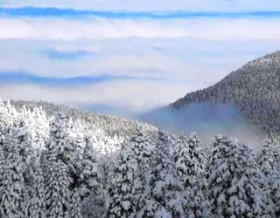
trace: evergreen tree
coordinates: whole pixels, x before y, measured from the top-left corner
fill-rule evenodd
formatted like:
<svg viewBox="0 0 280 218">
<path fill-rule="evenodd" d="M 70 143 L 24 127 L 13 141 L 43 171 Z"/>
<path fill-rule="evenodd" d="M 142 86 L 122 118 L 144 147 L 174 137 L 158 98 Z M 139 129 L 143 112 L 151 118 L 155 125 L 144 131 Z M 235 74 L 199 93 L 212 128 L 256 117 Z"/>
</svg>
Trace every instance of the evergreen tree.
<svg viewBox="0 0 280 218">
<path fill-rule="evenodd" d="M 49 136 L 49 121 L 46 114 L 42 109 L 41 107 L 35 107 L 32 112 L 27 119 L 28 123 L 28 129 L 30 137 L 32 141 L 32 146 L 38 154 L 39 155 L 46 146 L 46 142 Z"/>
<path fill-rule="evenodd" d="M 209 197 L 211 205 L 211 212 L 213 216 L 224 217 L 269 217 L 273 216 L 270 207 L 271 207 L 270 203 L 263 194 L 260 185 L 258 175 L 258 169 L 251 150 L 245 145 L 240 145 L 226 137 L 216 136 L 214 143 L 214 150 L 210 156 L 209 165 L 208 164 L 209 170 L 208 180 L 209 186 Z"/>
<path fill-rule="evenodd" d="M 31 184 L 31 190 L 30 197 L 29 202 L 30 200 L 28 211 L 28 217 L 33 218 L 46 218 L 45 190 L 44 180 L 42 171 L 37 157 L 32 157 L 31 162 L 32 163 L 30 167 L 33 174 L 34 175 Z"/>
<path fill-rule="evenodd" d="M 99 168 L 97 160 L 96 151 L 93 145 L 93 142 L 91 137 L 87 137 L 86 140 L 86 146 L 85 146 L 81 162 L 81 169 L 79 181 L 80 186 L 79 187 L 79 192 L 81 197 L 83 210 L 82 211 L 83 216 L 88 217 L 91 212 L 85 210 L 91 210 L 96 209 L 99 207 L 104 208 L 104 204 L 100 205 L 98 205 L 100 201 L 103 196 L 104 198 L 102 184 L 100 183 Z M 102 209 L 98 209 L 103 213 Z M 94 201 L 97 204 L 97 205 L 94 205 Z M 96 216 L 97 214 L 97 210 L 95 214 Z M 104 199 L 103 202 L 105 201 Z"/>
<path fill-rule="evenodd" d="M 278 169 L 276 168 L 273 172 L 271 177 L 270 184 L 269 189 L 270 187 L 270 192 L 271 200 L 273 201 L 274 205 L 273 204 L 274 212 L 276 217 L 280 217 L 280 166 L 279 164 Z"/>
<path fill-rule="evenodd" d="M 100 191 L 102 191 L 102 186 L 99 181 L 98 163 L 97 161 L 96 152 L 93 146 L 93 143 L 91 138 L 86 138 L 86 146 L 85 146 L 81 162 L 81 170 L 80 174 L 79 183 L 81 184 L 80 189 L 79 191 L 82 199 L 86 198 L 87 197 L 92 193 L 96 195 L 100 194 Z"/>
<path fill-rule="evenodd" d="M 261 171 L 265 174 L 263 175 L 270 177 L 272 172 L 274 171 L 276 166 L 279 164 L 280 164 L 280 146 L 277 144 L 269 140 L 266 140 L 266 141 L 262 148 L 261 154 L 259 158 L 259 163 Z"/>
<path fill-rule="evenodd" d="M 5 165 L 5 159 L 3 149 L 3 145 L 0 144 L 0 187 L 2 186 L 3 178 L 4 169 Z"/>
<path fill-rule="evenodd" d="M 69 124 L 67 119 L 63 114 L 59 113 L 50 123 L 50 136 L 49 140 L 47 144 L 47 149 L 51 150 L 55 147 L 57 151 L 57 155 L 56 159 L 59 159 L 65 163 L 67 163 L 69 159 L 71 159 L 70 155 L 69 154 L 72 149 L 71 147 L 71 143 L 69 135 Z"/>
<path fill-rule="evenodd" d="M 111 182 L 111 186 L 108 191 L 110 198 L 110 204 L 107 212 L 107 216 L 111 218 L 116 218 L 120 217 L 124 218 L 133 216 L 136 211 L 136 206 L 134 200 L 133 202 L 133 198 L 135 191 L 135 185 L 134 183 L 136 175 L 135 174 L 137 169 L 137 165 L 135 161 L 135 157 L 133 157 L 133 154 L 130 149 L 126 149 L 124 148 L 119 155 L 117 164 L 115 169 L 115 173 L 113 178 Z"/>
<path fill-rule="evenodd" d="M 142 209 L 141 213 L 143 217 L 184 217 L 184 213 L 182 203 L 182 197 L 181 195 L 182 187 L 176 175 L 176 167 L 172 159 L 170 140 L 168 136 L 163 132 L 159 132 L 159 141 L 158 139 L 155 161 L 155 168 L 152 174 L 150 182 L 151 186 L 150 196 L 146 198 L 147 200 L 145 205 Z"/>
<path fill-rule="evenodd" d="M 45 187 L 46 209 L 47 217 L 68 217 L 69 213 L 71 209 L 71 203 L 70 199 L 71 193 L 69 189 L 71 181 L 71 178 L 69 177 L 67 165 L 60 159 L 61 150 L 60 146 L 55 146 L 55 142 L 50 142 L 50 146 L 47 147 L 48 149 L 45 154 L 45 158 L 44 159 L 45 163 L 43 164 L 45 169 L 44 175 Z"/>
<path fill-rule="evenodd" d="M 155 153 L 156 141 L 154 136 L 145 132 L 144 130 L 139 129 L 138 128 L 136 132 L 124 146 L 125 146 L 130 149 L 135 159 L 137 166 L 138 171 L 135 171 L 135 178 L 134 183 L 135 185 L 134 202 L 136 202 L 137 208 L 138 211 L 143 205 L 140 204 L 146 203 L 145 202 L 145 198 L 146 196 L 142 194 L 147 192 L 149 188 L 149 181 L 151 174 L 151 170 L 152 158 Z"/>
<path fill-rule="evenodd" d="M 20 134 L 17 128 L 8 130 L 9 134 L 5 135 L 4 147 L 6 151 L 6 159 L 4 165 L 2 177 L 2 183 L 0 187 L 0 217 L 22 217 L 24 213 L 22 207 L 25 203 L 23 198 L 23 192 L 25 188 L 24 186 L 23 169 L 23 162 L 20 156 L 20 152 L 18 135 L 18 133 L 20 137 Z"/>
<path fill-rule="evenodd" d="M 188 217 L 207 217 L 207 210 L 208 204 L 206 194 L 205 167 L 205 158 L 202 150 L 200 147 L 200 141 L 196 134 L 192 134 L 189 139 L 183 135 L 179 136 L 176 144 L 174 150 L 174 158 L 176 166 L 178 176 L 183 185 L 184 192 L 182 193 L 184 198 L 183 204 L 185 213 Z"/>
<path fill-rule="evenodd" d="M 280 190 L 280 181 L 279 183 L 280 175 L 280 145 L 269 140 L 268 139 L 263 147 L 259 160 L 260 169 L 265 176 L 265 178 L 264 176 L 265 181 L 263 189 L 270 195 L 270 197 L 274 204 L 274 210 L 276 217 L 280 216 Z"/>
<path fill-rule="evenodd" d="M 15 118 L 18 114 L 15 113 L 11 105 L 8 105 L 4 104 L 2 100 L 0 98 L 0 133 L 1 137 L 2 137 L 6 134 L 8 130 L 10 130 L 9 126 L 10 127 L 14 125 Z"/>
<path fill-rule="evenodd" d="M 71 213 L 71 218 L 82 218 L 81 209 L 81 201 L 79 193 L 77 189 L 75 189 L 73 193 L 72 200 L 71 211 L 70 215 Z"/>
<path fill-rule="evenodd" d="M 59 160 L 58 162 L 53 161 L 49 161 L 47 178 L 45 179 L 46 193 L 46 205 L 47 217 L 50 217 L 68 218 L 71 207 L 69 188 L 70 183 L 70 179 L 68 178 L 67 171 L 67 167 L 63 162 Z"/>
<path fill-rule="evenodd" d="M 71 177 L 70 184 L 70 188 L 72 192 L 76 187 L 77 180 L 79 179 L 78 165 L 81 151 L 79 150 L 74 138 L 71 137 L 70 132 L 71 127 L 72 123 L 72 120 L 68 118 L 64 115 L 60 113 L 55 117 L 55 120 L 51 122 L 50 131 L 50 138 L 48 143 L 47 146 L 48 149 L 53 149 L 55 146 L 57 151 L 57 155 L 56 159 L 61 160 L 67 167 L 67 171 L 68 175 Z"/>
<path fill-rule="evenodd" d="M 89 218 L 96 217 L 100 218 L 105 217 L 106 211 L 106 202 L 105 198 L 104 193 L 101 195 L 95 196 L 97 195 L 92 194 L 85 199 L 82 206 L 82 214 L 83 218 Z"/>
</svg>

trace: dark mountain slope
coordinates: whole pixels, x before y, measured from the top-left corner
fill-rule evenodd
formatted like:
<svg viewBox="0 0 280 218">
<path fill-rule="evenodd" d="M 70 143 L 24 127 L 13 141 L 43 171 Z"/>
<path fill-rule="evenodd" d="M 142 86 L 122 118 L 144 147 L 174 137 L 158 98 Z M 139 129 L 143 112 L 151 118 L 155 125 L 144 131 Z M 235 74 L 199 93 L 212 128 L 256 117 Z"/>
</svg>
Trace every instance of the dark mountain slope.
<svg viewBox="0 0 280 218">
<path fill-rule="evenodd" d="M 249 121 L 249 122 L 255 126 L 265 134 L 279 134 L 280 130 L 280 51 L 279 51 L 251 61 L 236 71 L 231 73 L 215 85 L 205 89 L 190 93 L 169 106 L 173 109 L 184 109 L 190 104 L 206 102 L 213 102 L 234 105 Z"/>
</svg>

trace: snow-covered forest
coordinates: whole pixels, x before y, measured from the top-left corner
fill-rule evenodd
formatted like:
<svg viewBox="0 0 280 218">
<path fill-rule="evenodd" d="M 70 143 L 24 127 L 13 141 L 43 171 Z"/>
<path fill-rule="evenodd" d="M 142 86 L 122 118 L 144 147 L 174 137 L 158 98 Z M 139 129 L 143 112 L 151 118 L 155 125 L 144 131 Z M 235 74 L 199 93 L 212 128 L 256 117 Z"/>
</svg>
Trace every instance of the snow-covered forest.
<svg viewBox="0 0 280 218">
<path fill-rule="evenodd" d="M 108 217 L 113 218 L 140 217 L 173 218 L 190 217 L 280 217 L 280 146 L 276 140 L 266 140 L 263 144 L 261 153 L 256 155 L 250 147 L 226 136 L 217 135 L 206 145 L 202 145 L 197 135 L 170 134 L 147 124 L 128 121 L 110 117 L 102 117 L 88 113 L 72 113 L 63 109 L 55 111 L 50 110 L 46 112 L 35 104 L 25 106 L 21 103 L 14 105 L 8 102 L 0 101 L 0 217 L 27 218 L 59 217 L 72 218 L 91 218 Z"/>
</svg>

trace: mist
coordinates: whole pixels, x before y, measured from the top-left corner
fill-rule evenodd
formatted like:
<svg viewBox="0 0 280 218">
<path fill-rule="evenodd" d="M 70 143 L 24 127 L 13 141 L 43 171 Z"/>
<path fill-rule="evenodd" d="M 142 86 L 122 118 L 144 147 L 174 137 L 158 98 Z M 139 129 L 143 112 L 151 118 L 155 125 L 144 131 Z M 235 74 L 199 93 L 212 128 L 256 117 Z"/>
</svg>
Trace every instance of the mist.
<svg viewBox="0 0 280 218">
<path fill-rule="evenodd" d="M 158 127 L 169 131 L 175 133 L 183 132 L 187 134 L 194 132 L 198 133 L 199 136 L 205 146 L 209 145 L 216 134 L 221 134 L 236 138 L 242 143 L 249 144 L 254 150 L 258 151 L 264 138 L 258 131 L 253 128 L 242 114 L 238 110 L 235 106 L 227 104 L 221 104 L 208 102 L 206 103 L 195 103 L 179 110 L 167 107 L 154 110 L 140 117 L 141 120 L 152 124 Z"/>
</svg>

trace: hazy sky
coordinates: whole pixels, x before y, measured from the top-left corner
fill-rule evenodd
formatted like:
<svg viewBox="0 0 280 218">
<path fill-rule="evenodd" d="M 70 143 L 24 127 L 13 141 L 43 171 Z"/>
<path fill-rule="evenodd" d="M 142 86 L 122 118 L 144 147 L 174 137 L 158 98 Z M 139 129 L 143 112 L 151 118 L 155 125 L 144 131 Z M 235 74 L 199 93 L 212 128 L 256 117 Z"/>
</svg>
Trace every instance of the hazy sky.
<svg viewBox="0 0 280 218">
<path fill-rule="evenodd" d="M 119 0 L 62 0 L 27 1 L 2 0 L 0 4 L 0 97 L 7 99 L 43 100 L 75 106 L 88 107 L 99 110 L 110 111 L 140 112 L 170 103 L 191 91 L 212 85 L 226 75 L 251 59 L 279 50 L 280 46 L 280 2 L 273 0 L 254 0 L 250 1 L 238 0 L 219 0 L 215 1 L 205 0 L 173 0 L 143 0 L 139 1 Z"/>
</svg>

